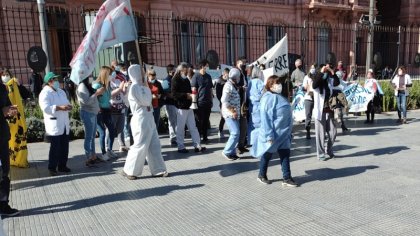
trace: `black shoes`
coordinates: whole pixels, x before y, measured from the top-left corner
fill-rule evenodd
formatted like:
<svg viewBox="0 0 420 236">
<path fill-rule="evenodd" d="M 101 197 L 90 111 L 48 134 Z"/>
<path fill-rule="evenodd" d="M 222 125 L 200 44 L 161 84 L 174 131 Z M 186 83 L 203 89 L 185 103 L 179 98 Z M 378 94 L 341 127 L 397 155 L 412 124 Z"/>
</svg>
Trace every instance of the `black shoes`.
<svg viewBox="0 0 420 236">
<path fill-rule="evenodd" d="M 246 152 L 250 152 L 249 151 L 247 148 L 243 147 L 239 147 L 238 150 L 239 154 L 242 154 Z"/>
<path fill-rule="evenodd" d="M 294 181 L 291 177 L 290 179 L 283 180 L 282 186 L 283 184 L 283 186 L 292 187 L 298 187 L 298 184 L 295 182 Z"/>
<path fill-rule="evenodd" d="M 194 148 L 194 150 L 196 153 L 201 152 L 203 152 L 207 150 L 206 147 L 202 147 L 198 148 Z"/>
<path fill-rule="evenodd" d="M 53 169 L 49 169 L 49 172 L 50 176 L 54 176 L 58 175 L 58 174 L 57 170 Z"/>
<path fill-rule="evenodd" d="M 222 154 L 227 160 L 232 161 L 239 159 L 240 158 L 236 155 L 231 155 L 225 154 L 223 151 Z"/>
<path fill-rule="evenodd" d="M 258 179 L 261 183 L 266 184 L 267 184 L 267 185 L 272 183 L 267 177 L 259 176 L 258 175 Z"/>
<path fill-rule="evenodd" d="M 71 172 L 71 169 L 67 167 L 62 167 L 60 168 L 59 166 L 58 171 L 58 172 L 69 173 Z"/>
<path fill-rule="evenodd" d="M 12 217 L 20 214 L 20 211 L 16 209 L 12 208 L 7 204 L 5 204 L 0 206 L 0 215 L 6 217 Z"/>
</svg>

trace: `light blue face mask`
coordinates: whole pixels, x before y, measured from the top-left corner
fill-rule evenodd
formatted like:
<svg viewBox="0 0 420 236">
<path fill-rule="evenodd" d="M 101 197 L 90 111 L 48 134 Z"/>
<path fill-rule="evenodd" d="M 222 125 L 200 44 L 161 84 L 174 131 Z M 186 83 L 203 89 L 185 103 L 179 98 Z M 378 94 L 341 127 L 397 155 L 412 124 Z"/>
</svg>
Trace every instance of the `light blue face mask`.
<svg viewBox="0 0 420 236">
<path fill-rule="evenodd" d="M 53 87 L 56 91 L 57 90 L 60 88 L 60 83 L 58 81 L 54 81 L 53 83 Z"/>
</svg>

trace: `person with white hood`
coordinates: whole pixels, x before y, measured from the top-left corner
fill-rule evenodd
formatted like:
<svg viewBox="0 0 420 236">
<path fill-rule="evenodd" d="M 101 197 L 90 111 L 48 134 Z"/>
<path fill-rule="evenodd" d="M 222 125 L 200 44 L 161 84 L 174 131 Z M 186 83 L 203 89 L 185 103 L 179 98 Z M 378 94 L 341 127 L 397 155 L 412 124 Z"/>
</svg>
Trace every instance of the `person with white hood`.
<svg viewBox="0 0 420 236">
<path fill-rule="evenodd" d="M 128 72 L 132 82 L 128 95 L 129 103 L 133 116 L 131 120 L 131 128 L 134 141 L 133 145 L 129 149 L 123 171 L 123 174 L 130 180 L 135 180 L 141 175 L 146 159 L 148 163 L 152 176 L 161 177 L 169 176 L 161 152 L 161 146 L 158 135 L 156 126 L 154 121 L 152 105 L 152 94 L 142 74 L 140 65 L 136 64 L 129 67 Z"/>
</svg>

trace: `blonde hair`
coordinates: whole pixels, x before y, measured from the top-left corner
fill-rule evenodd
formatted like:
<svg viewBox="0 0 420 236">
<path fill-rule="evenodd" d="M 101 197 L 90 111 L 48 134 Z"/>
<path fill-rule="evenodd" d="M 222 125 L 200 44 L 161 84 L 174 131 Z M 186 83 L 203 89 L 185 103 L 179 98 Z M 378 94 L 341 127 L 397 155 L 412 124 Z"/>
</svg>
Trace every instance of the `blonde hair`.
<svg viewBox="0 0 420 236">
<path fill-rule="evenodd" d="M 107 89 L 108 89 L 109 85 L 109 77 L 112 71 L 112 70 L 110 67 L 106 66 L 102 66 L 98 77 L 96 81 L 100 83 Z"/>
</svg>

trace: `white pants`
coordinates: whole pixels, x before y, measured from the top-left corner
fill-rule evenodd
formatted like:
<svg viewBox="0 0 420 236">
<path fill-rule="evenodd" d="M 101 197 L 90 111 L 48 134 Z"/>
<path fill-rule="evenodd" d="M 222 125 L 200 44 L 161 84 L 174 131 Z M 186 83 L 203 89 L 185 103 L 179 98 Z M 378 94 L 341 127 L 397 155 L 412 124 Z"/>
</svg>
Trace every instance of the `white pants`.
<svg viewBox="0 0 420 236">
<path fill-rule="evenodd" d="M 177 118 L 177 108 L 173 105 L 165 105 L 166 110 L 166 114 L 168 118 L 168 123 L 170 142 L 176 141 L 176 136 Z"/>
<path fill-rule="evenodd" d="M 185 126 L 186 124 L 191 135 L 194 147 L 196 148 L 200 148 L 200 136 L 198 130 L 196 126 L 194 114 L 193 110 L 189 109 L 188 110 L 184 109 L 178 109 L 177 116 L 177 133 L 176 131 L 177 140 L 178 150 L 184 149 L 185 147 L 184 142 L 185 130 Z"/>
<path fill-rule="evenodd" d="M 131 125 L 132 133 L 134 141 L 133 145 L 129 149 L 124 167 L 124 172 L 128 175 L 137 176 L 141 176 L 145 162 L 145 158 L 147 160 L 152 176 L 165 171 L 166 171 L 166 166 L 163 159 L 161 152 L 161 147 L 155 123 L 153 117 L 152 112 L 141 115 L 134 115 L 131 120 Z"/>
</svg>

